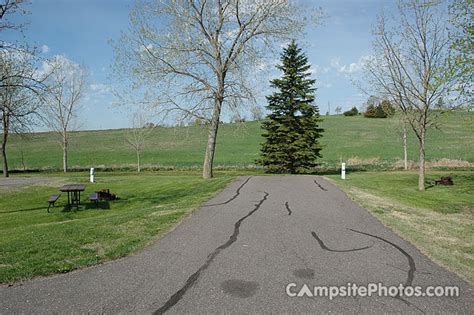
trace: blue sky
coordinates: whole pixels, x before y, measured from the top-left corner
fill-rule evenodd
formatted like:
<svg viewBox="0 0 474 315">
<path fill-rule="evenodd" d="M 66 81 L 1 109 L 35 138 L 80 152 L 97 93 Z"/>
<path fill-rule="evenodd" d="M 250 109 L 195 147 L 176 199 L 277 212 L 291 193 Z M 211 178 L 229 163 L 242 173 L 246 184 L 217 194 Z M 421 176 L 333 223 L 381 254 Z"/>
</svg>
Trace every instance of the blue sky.
<svg viewBox="0 0 474 315">
<path fill-rule="evenodd" d="M 129 126 L 127 111 L 123 108 L 113 105 L 114 98 L 109 89 L 114 84 L 110 74 L 110 68 L 114 57 L 112 49 L 108 43 L 108 39 L 118 39 L 121 31 L 125 31 L 129 24 L 129 13 L 135 1 L 129 0 L 32 0 L 28 8 L 30 14 L 22 18 L 29 22 L 24 33 L 28 43 L 35 45 L 43 51 L 45 57 L 52 57 L 56 55 L 63 55 L 77 63 L 84 65 L 90 72 L 87 92 L 84 98 L 81 119 L 83 129 L 104 129 L 125 127 Z M 317 81 L 317 102 L 323 115 L 326 111 L 330 102 L 332 113 L 337 105 L 347 109 L 354 105 L 359 106 L 368 98 L 362 94 L 351 84 L 351 78 L 357 78 L 362 60 L 371 53 L 371 28 L 382 9 L 390 11 L 395 8 L 396 0 L 295 0 L 302 5 L 312 4 L 322 8 L 327 14 L 323 24 L 316 27 L 308 28 L 303 45 L 313 67 L 314 77 Z M 7 40 L 20 39 L 19 34 L 6 33 Z"/>
</svg>

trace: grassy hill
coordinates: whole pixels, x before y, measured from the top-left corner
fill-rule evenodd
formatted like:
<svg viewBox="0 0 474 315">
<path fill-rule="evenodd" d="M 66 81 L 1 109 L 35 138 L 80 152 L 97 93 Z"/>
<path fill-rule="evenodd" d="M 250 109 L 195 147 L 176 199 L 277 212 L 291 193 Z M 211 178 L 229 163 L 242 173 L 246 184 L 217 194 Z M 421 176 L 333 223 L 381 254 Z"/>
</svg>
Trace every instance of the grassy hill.
<svg viewBox="0 0 474 315">
<path fill-rule="evenodd" d="M 341 160 L 351 159 L 352 164 L 363 164 L 393 162 L 402 158 L 403 152 L 398 118 L 384 119 L 368 119 L 363 117 L 325 116 L 322 126 L 325 130 L 322 142 L 326 147 L 322 152 L 324 164 L 334 165 Z M 192 127 L 157 128 L 151 136 L 142 157 L 142 164 L 146 166 L 188 168 L 200 168 L 202 164 L 207 136 L 205 127 L 191 126 Z M 69 166 L 78 168 L 97 167 L 132 167 L 135 162 L 135 153 L 124 141 L 124 130 L 113 130 L 76 132 L 72 134 L 69 156 Z M 474 113 L 455 113 L 445 116 L 440 122 L 439 129 L 433 129 L 428 132 L 427 143 L 427 160 L 435 160 L 444 158 L 474 162 L 474 143 L 473 130 Z M 244 124 L 224 124 L 220 126 L 215 162 L 215 166 L 230 167 L 251 167 L 258 156 L 260 144 L 262 140 L 260 122 L 248 122 Z M 11 169 L 23 169 L 23 163 L 27 169 L 61 169 L 62 154 L 58 139 L 54 133 L 37 133 L 24 140 L 16 136 L 12 137 L 7 149 Z M 409 160 L 417 160 L 417 145 L 414 135 L 409 134 Z"/>
</svg>

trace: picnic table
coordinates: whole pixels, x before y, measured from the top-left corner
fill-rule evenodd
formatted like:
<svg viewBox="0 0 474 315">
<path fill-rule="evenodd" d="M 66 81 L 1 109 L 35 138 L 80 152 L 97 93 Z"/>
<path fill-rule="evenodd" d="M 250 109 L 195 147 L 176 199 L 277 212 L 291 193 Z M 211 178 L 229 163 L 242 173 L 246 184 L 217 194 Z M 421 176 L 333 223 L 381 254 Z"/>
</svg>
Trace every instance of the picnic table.
<svg viewBox="0 0 474 315">
<path fill-rule="evenodd" d="M 75 205 L 78 209 L 80 202 L 80 193 L 85 190 L 86 186 L 85 184 L 69 184 L 62 186 L 59 190 L 62 192 L 66 192 L 68 196 L 68 207 L 70 208 Z"/>
</svg>

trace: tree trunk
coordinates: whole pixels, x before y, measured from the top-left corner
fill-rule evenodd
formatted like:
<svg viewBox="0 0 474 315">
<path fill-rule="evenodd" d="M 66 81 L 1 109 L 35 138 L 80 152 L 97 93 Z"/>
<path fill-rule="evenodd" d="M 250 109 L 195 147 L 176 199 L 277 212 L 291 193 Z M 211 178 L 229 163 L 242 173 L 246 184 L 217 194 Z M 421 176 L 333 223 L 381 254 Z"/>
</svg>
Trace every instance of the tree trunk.
<svg viewBox="0 0 474 315">
<path fill-rule="evenodd" d="M 3 134 L 2 141 L 1 150 L 3 165 L 3 176 L 5 177 L 9 177 L 8 163 L 7 159 L 6 150 L 6 146 L 8 138 L 9 126 L 9 118 L 7 114 L 3 112 Z"/>
<path fill-rule="evenodd" d="M 407 145 L 407 127 L 405 122 L 403 125 L 403 138 L 404 156 L 404 170 L 408 170 L 408 162 Z"/>
<path fill-rule="evenodd" d="M 419 191 L 424 191 L 425 189 L 425 130 L 422 130 L 421 133 L 419 140 L 419 144 L 420 148 L 419 147 L 420 152 L 419 161 L 419 174 L 418 187 Z"/>
<path fill-rule="evenodd" d="M 141 151 L 137 150 L 137 172 L 139 173 L 141 171 L 140 164 L 140 152 Z"/>
<path fill-rule="evenodd" d="M 220 118 L 220 115 L 223 101 L 222 97 L 216 97 L 215 104 L 211 121 L 210 121 L 208 133 L 208 141 L 206 149 L 205 158 L 203 168 L 203 178 L 207 179 L 213 177 L 213 162 L 215 150 L 217 136 Z"/>
<path fill-rule="evenodd" d="M 5 177 L 9 177 L 8 163 L 7 159 L 6 150 L 6 146 L 8 134 L 8 132 L 4 130 L 3 137 L 3 139 L 1 148 L 3 165 L 3 176 Z"/>
<path fill-rule="evenodd" d="M 22 149 L 21 152 L 21 162 L 23 170 L 24 173 L 26 171 L 26 167 L 24 159 L 24 153 Z"/>
<path fill-rule="evenodd" d="M 64 132 L 63 137 L 63 172 L 66 173 L 67 173 L 68 165 L 68 143 L 67 136 Z"/>
</svg>

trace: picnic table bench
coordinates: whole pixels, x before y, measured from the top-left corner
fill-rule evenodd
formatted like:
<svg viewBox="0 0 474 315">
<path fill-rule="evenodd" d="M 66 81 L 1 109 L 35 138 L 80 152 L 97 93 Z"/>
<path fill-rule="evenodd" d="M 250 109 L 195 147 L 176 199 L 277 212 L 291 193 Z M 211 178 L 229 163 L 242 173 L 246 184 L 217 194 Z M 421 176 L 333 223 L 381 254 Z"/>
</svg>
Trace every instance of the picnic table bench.
<svg viewBox="0 0 474 315">
<path fill-rule="evenodd" d="M 49 214 L 49 210 L 51 206 L 51 205 L 55 206 L 55 202 L 59 199 L 60 195 L 61 194 L 55 194 L 50 197 L 48 201 L 49 205 L 48 206 L 47 211 Z"/>
<path fill-rule="evenodd" d="M 97 192 L 93 193 L 92 192 L 89 196 L 89 200 L 93 202 L 97 205 L 98 205 L 99 197 Z"/>
</svg>

